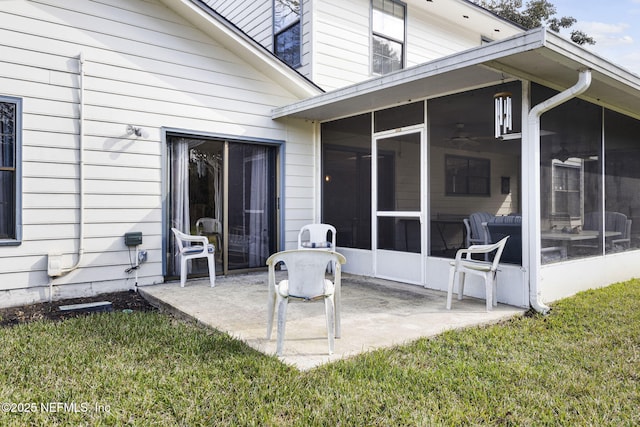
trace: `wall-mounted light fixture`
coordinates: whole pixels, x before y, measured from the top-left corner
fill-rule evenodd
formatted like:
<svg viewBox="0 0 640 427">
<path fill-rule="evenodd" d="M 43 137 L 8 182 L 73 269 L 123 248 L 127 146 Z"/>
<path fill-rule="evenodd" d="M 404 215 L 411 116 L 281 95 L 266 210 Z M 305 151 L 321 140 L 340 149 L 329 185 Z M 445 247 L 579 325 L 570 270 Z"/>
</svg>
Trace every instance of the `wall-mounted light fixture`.
<svg viewBox="0 0 640 427">
<path fill-rule="evenodd" d="M 499 92 L 494 95 L 495 115 L 495 138 L 499 138 L 503 135 L 509 133 L 512 129 L 512 92 Z"/>
<path fill-rule="evenodd" d="M 143 128 L 139 127 L 129 124 L 128 126 L 127 124 L 126 132 L 128 136 L 134 135 L 138 137 L 144 136 L 143 135 Z"/>
</svg>

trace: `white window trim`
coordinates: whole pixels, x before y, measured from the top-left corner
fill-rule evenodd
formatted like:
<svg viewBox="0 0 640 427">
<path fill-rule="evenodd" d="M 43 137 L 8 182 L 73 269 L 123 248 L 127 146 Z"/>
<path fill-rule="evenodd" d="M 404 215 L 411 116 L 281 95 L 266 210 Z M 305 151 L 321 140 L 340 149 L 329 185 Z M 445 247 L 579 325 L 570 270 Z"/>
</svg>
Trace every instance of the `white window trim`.
<svg viewBox="0 0 640 427">
<path fill-rule="evenodd" d="M 22 110 L 22 99 L 14 97 L 0 95 L 0 102 L 12 103 L 16 105 L 16 118 L 15 125 L 16 135 L 14 151 L 15 161 L 15 185 L 14 189 L 15 193 L 14 205 L 15 225 L 15 238 L 8 238 L 0 239 L 0 246 L 20 245 L 22 240 Z"/>
</svg>

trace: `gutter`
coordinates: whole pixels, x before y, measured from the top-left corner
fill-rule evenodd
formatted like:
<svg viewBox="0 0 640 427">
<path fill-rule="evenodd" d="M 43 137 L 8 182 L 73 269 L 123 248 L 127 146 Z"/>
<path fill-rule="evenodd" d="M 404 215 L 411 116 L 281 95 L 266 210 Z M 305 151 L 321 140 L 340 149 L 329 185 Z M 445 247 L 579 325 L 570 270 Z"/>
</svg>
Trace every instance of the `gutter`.
<svg viewBox="0 0 640 427">
<path fill-rule="evenodd" d="M 527 125 L 529 145 L 528 154 L 530 155 L 529 160 L 533 165 L 533 176 L 530 180 L 529 185 L 530 205 L 529 212 L 535 212 L 528 224 L 529 236 L 537 236 L 533 239 L 529 239 L 530 243 L 529 292 L 530 305 L 536 311 L 546 315 L 551 309 L 542 302 L 539 287 L 539 273 L 541 266 L 541 242 L 537 237 L 541 228 L 540 211 L 541 190 L 540 185 L 540 117 L 546 112 L 582 94 L 590 87 L 592 78 L 590 69 L 580 69 L 577 83 L 566 90 L 538 104 L 529 111 L 527 119 Z"/>
</svg>

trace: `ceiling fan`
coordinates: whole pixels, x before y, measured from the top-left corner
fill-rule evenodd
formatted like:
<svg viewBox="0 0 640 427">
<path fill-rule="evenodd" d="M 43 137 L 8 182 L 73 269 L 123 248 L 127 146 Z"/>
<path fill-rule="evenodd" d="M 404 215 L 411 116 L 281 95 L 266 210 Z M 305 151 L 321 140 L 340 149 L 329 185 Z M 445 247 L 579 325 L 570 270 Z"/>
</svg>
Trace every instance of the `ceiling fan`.
<svg viewBox="0 0 640 427">
<path fill-rule="evenodd" d="M 444 141 L 453 144 L 457 148 L 474 147 L 480 145 L 480 140 L 485 138 L 471 136 L 469 133 L 464 131 L 465 125 L 464 123 L 456 123 L 456 128 L 452 135 Z"/>
</svg>

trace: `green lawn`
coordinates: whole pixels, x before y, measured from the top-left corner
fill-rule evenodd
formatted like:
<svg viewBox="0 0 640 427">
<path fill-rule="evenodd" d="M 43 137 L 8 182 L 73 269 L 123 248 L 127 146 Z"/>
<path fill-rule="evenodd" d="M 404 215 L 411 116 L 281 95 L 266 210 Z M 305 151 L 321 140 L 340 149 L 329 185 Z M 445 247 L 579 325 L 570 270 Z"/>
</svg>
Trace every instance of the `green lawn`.
<svg viewBox="0 0 640 427">
<path fill-rule="evenodd" d="M 472 425 L 630 425 L 640 425 L 640 280 L 636 280 L 585 293 L 553 304 L 550 316 L 521 317 L 493 326 L 447 332 L 433 339 L 422 339 L 405 346 L 373 352 L 303 373 L 280 363 L 277 358 L 263 355 L 220 333 L 157 313 L 105 313 L 58 322 L 39 322 L 0 329 L 0 425 L 275 425 L 323 426 Z"/>
</svg>

